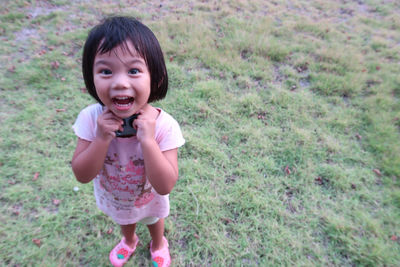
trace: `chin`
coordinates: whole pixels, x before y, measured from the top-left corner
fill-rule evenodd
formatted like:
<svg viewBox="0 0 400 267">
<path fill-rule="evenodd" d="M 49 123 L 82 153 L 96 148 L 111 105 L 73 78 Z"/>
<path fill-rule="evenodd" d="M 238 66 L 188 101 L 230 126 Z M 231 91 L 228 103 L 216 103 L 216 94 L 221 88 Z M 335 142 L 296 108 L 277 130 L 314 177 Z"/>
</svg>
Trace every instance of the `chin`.
<svg viewBox="0 0 400 267">
<path fill-rule="evenodd" d="M 113 109 L 111 109 L 112 113 L 116 116 L 122 119 L 127 118 L 134 114 L 134 112 L 132 111 L 121 111 Z"/>
<path fill-rule="evenodd" d="M 113 107 L 109 109 L 116 115 L 116 116 L 121 118 L 125 118 L 129 117 L 135 113 L 135 111 L 133 107 L 132 106 L 130 107 L 124 108 L 112 106 Z"/>
</svg>

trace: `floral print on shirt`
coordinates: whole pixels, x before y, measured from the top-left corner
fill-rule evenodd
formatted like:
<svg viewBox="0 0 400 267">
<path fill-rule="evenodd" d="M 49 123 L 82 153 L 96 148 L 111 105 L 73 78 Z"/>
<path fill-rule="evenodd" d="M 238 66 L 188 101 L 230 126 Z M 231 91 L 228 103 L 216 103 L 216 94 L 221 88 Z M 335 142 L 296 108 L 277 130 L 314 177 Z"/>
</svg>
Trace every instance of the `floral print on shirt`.
<svg viewBox="0 0 400 267">
<path fill-rule="evenodd" d="M 122 202 L 133 202 L 134 206 L 139 208 L 148 203 L 154 198 L 154 194 L 152 191 L 152 187 L 146 178 L 145 172 L 144 161 L 143 159 L 136 159 L 130 158 L 127 164 L 123 165 L 119 164 L 118 155 L 115 153 L 112 157 L 107 154 L 103 168 L 99 176 L 101 188 L 108 192 L 114 196 L 114 200 Z"/>
</svg>

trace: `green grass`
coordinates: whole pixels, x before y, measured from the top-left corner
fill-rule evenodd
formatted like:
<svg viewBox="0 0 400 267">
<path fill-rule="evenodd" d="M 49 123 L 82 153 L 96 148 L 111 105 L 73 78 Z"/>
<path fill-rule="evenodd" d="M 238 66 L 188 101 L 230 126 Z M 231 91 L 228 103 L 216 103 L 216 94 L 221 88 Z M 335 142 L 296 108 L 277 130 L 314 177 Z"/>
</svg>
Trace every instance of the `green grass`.
<svg viewBox="0 0 400 267">
<path fill-rule="evenodd" d="M 400 81 L 399 77 L 400 47 L 400 4 L 395 0 L 335 1 L 311 0 L 282 1 L 164 1 L 157 3 L 130 1 L 7 1 L 0 13 L 0 152 L 0 266 L 108 266 L 108 253 L 120 238 L 118 226 L 96 208 L 91 184 L 79 184 L 71 173 L 70 162 L 76 141 L 71 126 L 80 110 L 94 101 L 85 93 L 80 67 L 82 48 L 88 30 L 104 16 L 112 13 L 136 15 L 156 33 L 164 51 L 170 78 L 170 88 L 166 99 L 156 104 L 172 114 L 180 123 L 186 142 L 179 152 L 180 178 L 171 195 L 171 211 L 165 225 L 174 265 L 182 266 L 400 266 Z M 142 244 L 127 266 L 151 265 L 147 247 L 150 237 L 145 226 L 138 226 Z M 40 247 L 32 241 L 40 239 Z"/>
</svg>

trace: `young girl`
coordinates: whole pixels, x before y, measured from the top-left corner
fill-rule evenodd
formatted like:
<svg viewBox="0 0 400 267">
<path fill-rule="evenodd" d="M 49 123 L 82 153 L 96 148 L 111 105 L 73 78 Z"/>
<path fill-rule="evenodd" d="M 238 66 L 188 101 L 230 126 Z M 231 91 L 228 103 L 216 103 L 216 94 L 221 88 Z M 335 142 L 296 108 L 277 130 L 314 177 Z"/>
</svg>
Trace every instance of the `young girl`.
<svg viewBox="0 0 400 267">
<path fill-rule="evenodd" d="M 164 219 L 169 213 L 169 194 L 178 179 L 178 170 L 177 149 L 185 143 L 178 124 L 171 116 L 161 109 L 153 107 L 149 103 L 164 98 L 168 88 L 168 77 L 162 51 L 156 38 L 149 28 L 133 18 L 127 17 L 111 17 L 91 30 L 84 46 L 82 67 L 85 84 L 88 92 L 99 102 L 82 109 L 73 127 L 78 139 L 72 162 L 72 168 L 78 182 L 87 183 L 93 180 L 96 202 L 99 208 L 121 226 L 123 238 L 110 252 L 109 259 L 114 266 L 123 266 L 135 250 L 139 240 L 135 232 L 137 221 L 146 224 L 151 234 L 150 252 L 154 266 L 170 266 L 170 257 L 168 243 L 164 235 Z M 123 130 L 123 119 L 134 115 L 138 115 L 131 125 L 136 131 L 136 135 L 124 138 L 116 137 L 116 132 Z"/>
</svg>

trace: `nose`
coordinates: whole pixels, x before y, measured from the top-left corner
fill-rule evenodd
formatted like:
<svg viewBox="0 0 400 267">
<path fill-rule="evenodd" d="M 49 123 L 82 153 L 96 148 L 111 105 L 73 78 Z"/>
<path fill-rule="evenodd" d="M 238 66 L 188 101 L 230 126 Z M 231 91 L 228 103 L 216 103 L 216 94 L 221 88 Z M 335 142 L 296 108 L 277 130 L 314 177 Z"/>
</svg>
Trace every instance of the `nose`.
<svg viewBox="0 0 400 267">
<path fill-rule="evenodd" d="M 128 75 L 121 73 L 123 74 L 120 74 L 114 75 L 113 80 L 112 88 L 117 90 L 120 89 L 125 89 L 129 88 L 129 79 Z"/>
</svg>

